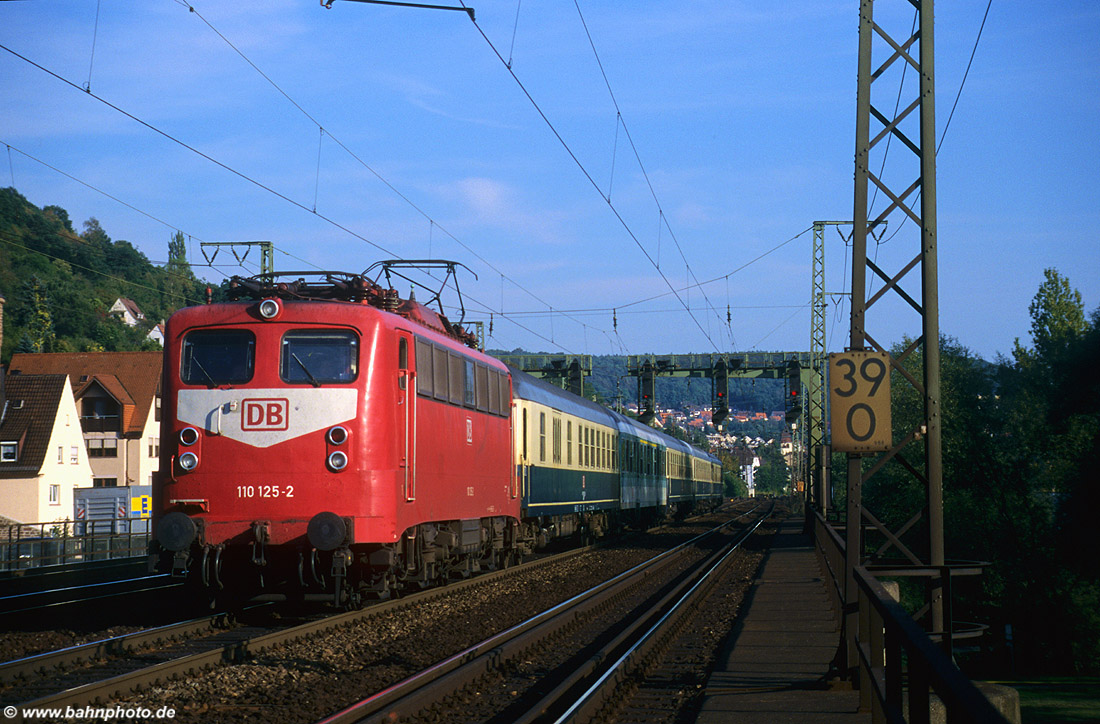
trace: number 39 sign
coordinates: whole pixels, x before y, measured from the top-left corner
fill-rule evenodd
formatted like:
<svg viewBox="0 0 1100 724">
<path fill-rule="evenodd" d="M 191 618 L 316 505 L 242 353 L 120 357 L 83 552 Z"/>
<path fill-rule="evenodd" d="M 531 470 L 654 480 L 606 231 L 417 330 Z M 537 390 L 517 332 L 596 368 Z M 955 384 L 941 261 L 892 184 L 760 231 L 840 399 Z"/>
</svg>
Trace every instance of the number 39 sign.
<svg viewBox="0 0 1100 724">
<path fill-rule="evenodd" d="M 829 354 L 830 418 L 833 450 L 840 452 L 872 452 L 889 450 L 892 442 L 889 360 L 886 353 L 869 351 L 852 351 Z"/>
</svg>

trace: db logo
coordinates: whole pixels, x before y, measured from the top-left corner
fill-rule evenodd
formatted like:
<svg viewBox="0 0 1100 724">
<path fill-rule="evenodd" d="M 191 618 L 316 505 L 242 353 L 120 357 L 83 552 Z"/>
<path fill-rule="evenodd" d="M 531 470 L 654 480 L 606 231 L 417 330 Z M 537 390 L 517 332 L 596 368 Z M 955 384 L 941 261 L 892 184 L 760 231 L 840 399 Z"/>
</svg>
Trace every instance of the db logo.
<svg viewBox="0 0 1100 724">
<path fill-rule="evenodd" d="M 252 430 L 285 431 L 289 426 L 289 401 L 285 399 L 268 398 L 270 399 L 247 399 L 242 401 L 242 410 L 241 429 L 248 431 Z"/>
</svg>

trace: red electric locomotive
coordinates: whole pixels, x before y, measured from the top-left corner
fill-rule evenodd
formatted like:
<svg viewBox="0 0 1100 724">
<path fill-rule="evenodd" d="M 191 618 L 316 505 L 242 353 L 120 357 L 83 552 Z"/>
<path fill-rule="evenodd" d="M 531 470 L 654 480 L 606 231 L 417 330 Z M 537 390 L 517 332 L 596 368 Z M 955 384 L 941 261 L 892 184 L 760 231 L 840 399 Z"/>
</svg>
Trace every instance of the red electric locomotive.
<svg viewBox="0 0 1100 724">
<path fill-rule="evenodd" d="M 162 570 L 193 577 L 220 595 L 269 598 L 325 599 L 352 606 L 364 596 L 385 596 L 396 587 L 422 586 L 484 567 L 501 566 L 532 548 L 520 529 L 520 493 L 512 467 L 511 394 L 508 370 L 502 363 L 471 348 L 469 334 L 434 311 L 360 275 L 293 272 L 236 281 L 236 301 L 182 309 L 168 321 L 165 343 L 160 480 L 154 488 L 154 559 Z"/>
</svg>

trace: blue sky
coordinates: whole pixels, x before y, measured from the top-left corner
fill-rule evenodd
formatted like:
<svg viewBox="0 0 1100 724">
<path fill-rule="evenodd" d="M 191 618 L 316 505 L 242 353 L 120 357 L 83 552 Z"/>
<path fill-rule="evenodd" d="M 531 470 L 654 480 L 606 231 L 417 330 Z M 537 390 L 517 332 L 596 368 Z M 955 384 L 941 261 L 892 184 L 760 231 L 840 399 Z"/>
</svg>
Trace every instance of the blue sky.
<svg viewBox="0 0 1100 724">
<path fill-rule="evenodd" d="M 224 252 L 206 269 L 199 241 L 271 240 L 279 270 L 361 270 L 384 258 L 448 258 L 464 263 L 476 274 L 459 277 L 470 319 L 493 319 L 492 347 L 596 354 L 805 349 L 809 346 L 811 222 L 852 216 L 858 2 L 828 0 L 783 2 L 532 2 L 472 0 L 477 25 L 461 12 L 409 9 L 336 1 L 330 10 L 310 1 L 222 2 L 131 2 L 0 2 L 0 147 L 0 185 L 13 185 L 34 204 L 64 206 L 77 226 L 93 215 L 113 239 L 126 239 L 159 262 L 175 229 L 190 236 L 195 272 L 209 279 L 256 271 L 252 254 L 243 269 Z M 937 159 L 941 330 L 988 359 L 1028 338 L 1029 304 L 1047 266 L 1059 269 L 1083 295 L 1088 312 L 1100 305 L 1100 7 L 1091 0 L 1043 3 L 994 1 L 970 73 Z M 938 3 L 936 16 L 937 136 L 943 131 L 987 7 L 979 1 Z M 891 302 L 869 316 L 868 329 L 885 344 L 919 333 L 917 318 Z M 850 279 L 850 254 L 836 230 L 826 235 L 826 290 L 841 293 Z M 912 224 L 870 251 L 893 273 L 919 251 Z M 834 352 L 846 345 L 847 307 L 839 295 L 829 301 L 828 346 Z M 901 36 L 913 17 L 908 3 L 879 0 L 876 11 Z M 906 152 L 897 144 L 887 156 L 900 187 L 909 185 Z M 875 83 L 876 105 L 892 108 L 901 76 Z"/>
</svg>

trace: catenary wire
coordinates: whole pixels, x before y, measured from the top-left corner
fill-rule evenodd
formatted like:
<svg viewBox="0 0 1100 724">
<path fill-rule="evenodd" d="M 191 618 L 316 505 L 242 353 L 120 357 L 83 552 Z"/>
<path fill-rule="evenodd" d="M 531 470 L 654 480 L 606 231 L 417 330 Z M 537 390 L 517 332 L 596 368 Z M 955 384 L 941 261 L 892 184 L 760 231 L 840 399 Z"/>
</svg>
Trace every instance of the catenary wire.
<svg viewBox="0 0 1100 724">
<path fill-rule="evenodd" d="M 590 31 L 579 4 L 579 0 L 574 0 L 574 4 L 600 72 L 606 86 L 617 116 L 616 135 L 617 140 L 617 130 L 620 123 L 633 152 L 639 168 L 646 182 L 654 202 L 659 212 L 659 218 L 668 230 L 690 276 L 698 283 L 698 280 L 667 218 L 663 213 L 663 209 L 637 147 L 628 128 L 600 57 Z M 713 313 L 721 321 L 717 311 L 706 295 L 705 291 L 700 289 L 707 303 L 707 309 Z"/>
<path fill-rule="evenodd" d="M 588 170 L 565 140 L 530 92 L 512 69 L 475 19 L 471 19 L 475 27 L 495 55 L 505 67 L 522 92 L 562 146 L 595 190 L 604 198 L 603 192 Z M 687 311 L 687 306 L 671 282 L 657 264 L 613 203 L 607 201 L 608 206 L 617 220 L 679 301 Z M 696 317 L 689 310 L 689 315 L 700 331 L 718 352 L 718 346 Z M 465 2 L 460 0 L 460 4 L 466 8 Z"/>
<path fill-rule="evenodd" d="M 205 153 L 90 91 L 85 91 L 68 79 L 0 43 L 1 49 L 67 85 L 83 92 L 88 96 L 136 122 L 166 139 L 186 149 L 240 178 L 298 208 L 319 218 L 333 226 L 393 257 L 398 256 L 388 249 L 329 217 L 313 211 L 307 206 L 263 183 Z"/>
<path fill-rule="evenodd" d="M 184 0 L 173 0 L 179 5 L 186 8 L 197 17 L 292 105 L 317 127 L 322 137 L 327 136 L 353 159 L 366 169 L 421 216 L 430 222 L 431 227 L 437 227 L 446 235 L 482 263 L 539 303 L 546 305 L 549 309 L 550 304 L 514 279 L 505 274 L 492 263 L 450 232 L 384 177 L 373 167 L 362 159 L 347 146 L 291 96 L 197 10 L 189 3 Z M 319 144 L 317 178 L 320 174 L 320 146 Z M 316 192 L 312 212 L 316 214 Z M 578 320 L 572 320 L 579 324 L 584 325 Z M 517 7 L 517 26 L 519 12 Z"/>
</svg>

